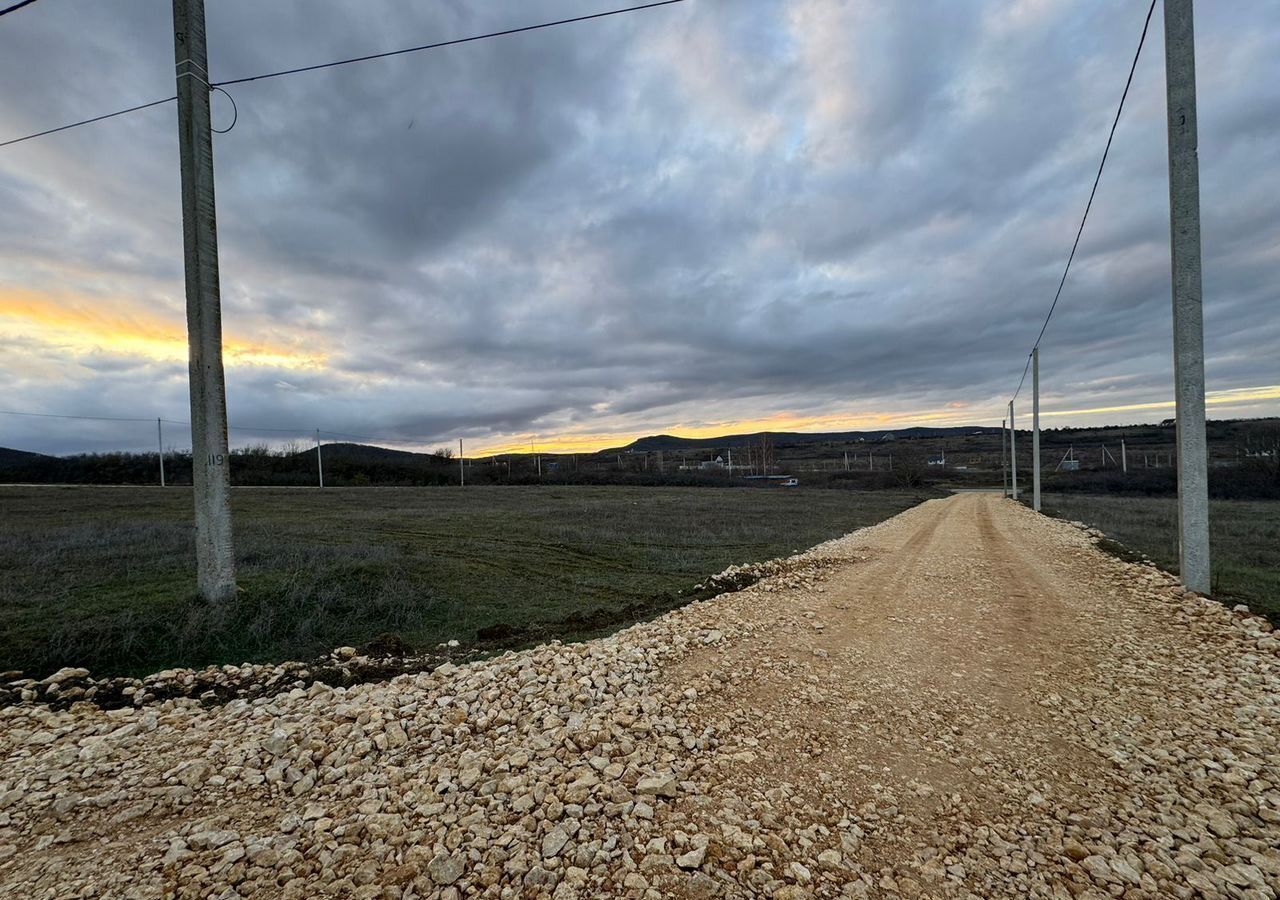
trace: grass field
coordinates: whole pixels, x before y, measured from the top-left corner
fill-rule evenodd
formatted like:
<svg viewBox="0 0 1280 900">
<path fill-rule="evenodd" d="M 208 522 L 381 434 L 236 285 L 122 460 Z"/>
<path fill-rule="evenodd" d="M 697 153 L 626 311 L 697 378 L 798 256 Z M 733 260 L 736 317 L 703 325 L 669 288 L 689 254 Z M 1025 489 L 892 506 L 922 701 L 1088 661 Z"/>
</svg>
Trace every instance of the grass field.
<svg viewBox="0 0 1280 900">
<path fill-rule="evenodd" d="M 1229 603 L 1244 602 L 1280 626 L 1280 501 L 1225 501 L 1210 501 L 1212 588 L 1214 595 Z M 1170 572 L 1178 572 L 1177 515 L 1174 498 L 1045 493 L 1043 500 L 1043 511 L 1064 518 L 1081 521 L 1098 528 L 1114 540 L 1145 555 Z"/>
<path fill-rule="evenodd" d="M 127 487 L 0 487 L 0 668 L 42 673 L 64 665 L 84 666 L 99 674 L 139 674 L 165 667 L 307 658 L 336 646 L 361 643 L 388 632 L 424 649 L 450 639 L 513 646 L 554 637 L 576 640 L 670 609 L 701 579 L 730 565 L 782 556 L 893 515 L 926 497 L 922 493 L 601 487 L 537 487 L 293 489 L 236 489 L 233 501 L 241 599 L 214 608 L 195 599 L 190 489 Z"/>
</svg>

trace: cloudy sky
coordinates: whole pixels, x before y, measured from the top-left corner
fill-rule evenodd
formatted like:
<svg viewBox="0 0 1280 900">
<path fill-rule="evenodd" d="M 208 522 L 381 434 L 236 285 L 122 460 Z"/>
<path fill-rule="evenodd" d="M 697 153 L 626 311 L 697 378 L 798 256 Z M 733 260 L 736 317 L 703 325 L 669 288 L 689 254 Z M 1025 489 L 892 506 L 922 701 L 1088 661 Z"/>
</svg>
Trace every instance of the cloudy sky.
<svg viewBox="0 0 1280 900">
<path fill-rule="evenodd" d="M 649 432 L 700 434 L 755 428 L 823 430 L 921 423 L 998 423 L 1061 275 L 1146 11 L 1146 0 L 692 0 L 662 9 L 234 87 L 239 123 L 215 142 L 229 410 L 235 443 L 315 429 L 437 444 L 466 437 L 470 448 L 607 446 Z M 9 410 L 187 420 L 186 353 L 175 105 L 170 104 L 0 150 L 0 407 Z M 1278 414 L 1280 404 L 1280 10 L 1274 0 L 1199 2 L 1197 13 L 1208 389 L 1211 417 Z M 1078 259 L 1041 351 L 1046 425 L 1157 420 L 1173 414 L 1162 22 L 1159 8 Z M 0 140 L 172 94 L 175 85 L 169 0 L 44 0 L 0 20 Z M 216 80 L 612 9 L 620 0 L 208 0 L 210 70 Z M 151 425 L 0 416 L 0 445 L 52 452 L 150 446 Z M 215 95 L 215 125 L 230 121 L 230 105 Z"/>
</svg>

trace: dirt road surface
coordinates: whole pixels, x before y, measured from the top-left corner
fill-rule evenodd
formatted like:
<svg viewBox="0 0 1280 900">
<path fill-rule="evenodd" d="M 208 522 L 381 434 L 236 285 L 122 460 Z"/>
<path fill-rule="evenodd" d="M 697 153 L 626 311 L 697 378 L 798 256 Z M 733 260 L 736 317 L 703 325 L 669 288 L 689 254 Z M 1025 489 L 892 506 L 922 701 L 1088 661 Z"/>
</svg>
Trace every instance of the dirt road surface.
<svg viewBox="0 0 1280 900">
<path fill-rule="evenodd" d="M 1275 898 L 1280 887 L 1280 643 L 1264 621 L 1183 592 L 1163 573 L 1104 555 L 1089 532 L 987 494 L 934 501 L 773 566 L 762 582 L 584 645 L 548 646 L 466 666 L 345 689 L 320 687 L 209 708 L 184 700 L 104 712 L 83 703 L 64 713 L 26 704 L 0 713 L 0 895 L 19 897 L 640 897 Z"/>
</svg>

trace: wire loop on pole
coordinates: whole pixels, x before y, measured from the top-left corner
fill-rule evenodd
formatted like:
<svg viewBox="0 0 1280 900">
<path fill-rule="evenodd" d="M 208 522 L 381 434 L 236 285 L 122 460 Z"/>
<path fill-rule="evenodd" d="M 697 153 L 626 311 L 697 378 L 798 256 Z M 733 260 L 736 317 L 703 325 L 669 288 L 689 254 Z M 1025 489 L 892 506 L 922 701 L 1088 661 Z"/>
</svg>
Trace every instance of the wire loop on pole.
<svg viewBox="0 0 1280 900">
<path fill-rule="evenodd" d="M 218 129 L 211 126 L 211 130 L 217 134 L 225 134 L 234 128 L 238 118 L 238 108 L 232 96 L 223 88 L 219 86 L 212 86 L 211 91 L 217 91 L 225 95 L 231 103 L 233 111 L 233 118 L 231 124 L 224 129 Z"/>
</svg>

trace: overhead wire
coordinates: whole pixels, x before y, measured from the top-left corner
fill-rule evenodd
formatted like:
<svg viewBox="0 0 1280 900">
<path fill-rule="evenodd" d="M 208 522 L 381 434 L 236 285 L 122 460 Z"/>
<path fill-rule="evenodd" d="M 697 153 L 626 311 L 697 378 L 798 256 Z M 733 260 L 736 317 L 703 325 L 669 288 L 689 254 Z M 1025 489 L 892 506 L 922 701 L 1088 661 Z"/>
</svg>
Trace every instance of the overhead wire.
<svg viewBox="0 0 1280 900">
<path fill-rule="evenodd" d="M 457 45 L 599 19 L 686 2 L 686 0 L 657 0 L 648 3 L 531 25 L 381 52 L 221 81 L 205 82 L 213 91 L 228 86 L 335 67 Z M 176 100 L 177 95 L 82 120 L 21 137 L 0 142 L 0 148 L 141 110 Z M 24 5 L 36 0 L 24 0 Z"/>
<path fill-rule="evenodd" d="M 228 430 L 289 434 L 301 436 L 318 433 L 325 436 L 399 444 L 414 444 L 418 445 L 438 443 L 442 438 L 408 438 L 338 432 L 312 426 L 294 426 L 290 427 L 266 426 L 228 421 Z M 136 423 L 153 423 L 157 421 L 175 426 L 190 427 L 190 422 L 159 417 L 120 417 L 46 413 L 9 410 L 0 410 L 0 415 L 94 421 L 102 421 Z"/>
<path fill-rule="evenodd" d="M 0 16 L 6 15 L 36 2 L 36 0 L 20 0 L 22 1 L 4 9 L 0 9 Z"/>
<path fill-rule="evenodd" d="M 448 40 L 317 64 L 287 69 L 212 83 L 214 87 L 232 85 L 318 70 L 405 54 L 457 45 L 487 39 L 517 34 L 671 5 L 685 0 L 657 0 L 657 1 L 634 6 L 487 33 L 468 37 Z"/>
<path fill-rule="evenodd" d="M 38 132 L 21 137 L 0 142 L 0 148 L 60 132 L 149 108 L 177 100 L 176 95 L 169 97 L 152 101 L 79 121 Z"/>
<path fill-rule="evenodd" d="M 1090 213 L 1124 107 L 1130 90 L 1156 5 L 1158 0 L 1152 0 L 1145 19 L 1140 38 L 1112 124 L 1084 212 L 1063 273 L 1048 312 L 1027 359 L 1023 372 L 1011 401 L 1016 399 L 1024 385 L 1034 351 L 1038 348 L 1060 299 L 1072 264 L 1076 255 L 1084 228 Z"/>
<path fill-rule="evenodd" d="M 29 417 L 71 419 L 101 421 L 140 422 L 154 422 L 155 418 L 143 418 L 75 415 L 69 414 L 56 414 L 7 410 L 0 410 L 0 414 Z"/>
</svg>

